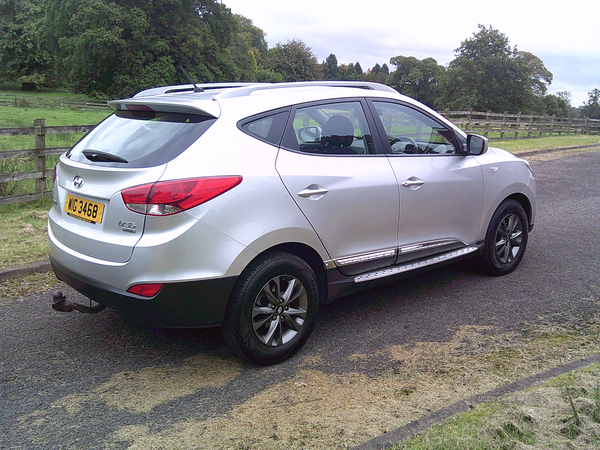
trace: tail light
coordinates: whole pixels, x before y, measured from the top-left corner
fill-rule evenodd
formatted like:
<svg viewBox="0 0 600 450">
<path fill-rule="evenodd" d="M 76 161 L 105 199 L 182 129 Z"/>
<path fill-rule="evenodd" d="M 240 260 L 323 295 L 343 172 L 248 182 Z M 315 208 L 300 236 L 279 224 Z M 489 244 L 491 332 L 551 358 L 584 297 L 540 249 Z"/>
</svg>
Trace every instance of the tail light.
<svg viewBox="0 0 600 450">
<path fill-rule="evenodd" d="M 220 195 L 241 183 L 242 176 L 224 176 L 222 177 L 208 177 L 191 179 L 164 181 L 133 187 L 122 191 L 121 194 L 126 207 L 132 211 L 146 215 L 163 216 L 175 214 L 192 208 L 208 201 Z"/>
</svg>

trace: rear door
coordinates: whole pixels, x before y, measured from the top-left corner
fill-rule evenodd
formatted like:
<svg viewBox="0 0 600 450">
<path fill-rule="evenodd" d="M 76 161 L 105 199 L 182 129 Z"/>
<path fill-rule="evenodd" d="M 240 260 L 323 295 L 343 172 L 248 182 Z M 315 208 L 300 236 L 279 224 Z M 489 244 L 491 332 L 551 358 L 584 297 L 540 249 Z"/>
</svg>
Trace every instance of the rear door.
<svg viewBox="0 0 600 450">
<path fill-rule="evenodd" d="M 367 120 L 362 103 L 358 100 L 322 103 L 299 107 L 291 112 L 292 123 L 286 131 L 283 146 L 277 157 L 276 168 L 291 196 L 308 219 L 336 265 L 346 276 L 394 264 L 396 255 L 399 208 L 398 188 L 395 176 L 385 155 L 378 154 L 371 130 L 373 125 Z"/>
</svg>

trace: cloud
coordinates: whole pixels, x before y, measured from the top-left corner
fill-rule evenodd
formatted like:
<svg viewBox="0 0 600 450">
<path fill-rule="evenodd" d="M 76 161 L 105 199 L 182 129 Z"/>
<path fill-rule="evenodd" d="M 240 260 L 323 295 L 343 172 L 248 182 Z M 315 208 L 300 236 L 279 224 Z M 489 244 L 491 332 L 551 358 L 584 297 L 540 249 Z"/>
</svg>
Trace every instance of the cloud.
<svg viewBox="0 0 600 450">
<path fill-rule="evenodd" d="M 432 57 L 444 66 L 455 58 L 455 48 L 478 31 L 478 24 L 495 28 L 507 36 L 511 45 L 540 57 L 555 77 L 550 91 L 567 90 L 573 92 L 573 106 L 579 106 L 593 88 L 600 88 L 600 28 L 597 23 L 597 14 L 591 11 L 592 5 L 588 0 L 571 0 L 567 6 L 561 9 L 532 0 L 505 0 L 502 4 L 475 0 L 466 0 L 459 4 L 440 0 L 431 0 L 427 2 L 389 2 L 385 0 L 371 0 L 366 4 L 351 2 L 342 3 L 324 0 L 305 0 L 295 5 L 277 0 L 224 0 L 225 5 L 236 13 L 252 19 L 255 25 L 265 31 L 270 46 L 295 38 L 304 41 L 322 62 L 331 53 L 335 54 L 339 64 L 359 62 L 364 70 L 377 64 L 389 63 L 390 58 L 400 55 L 421 58 Z"/>
</svg>

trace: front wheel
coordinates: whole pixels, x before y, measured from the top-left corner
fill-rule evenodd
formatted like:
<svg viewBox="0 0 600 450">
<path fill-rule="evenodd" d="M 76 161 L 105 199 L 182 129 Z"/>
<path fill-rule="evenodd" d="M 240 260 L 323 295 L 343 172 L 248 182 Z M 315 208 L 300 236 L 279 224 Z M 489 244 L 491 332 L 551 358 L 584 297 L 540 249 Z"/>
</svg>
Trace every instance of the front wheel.
<svg viewBox="0 0 600 450">
<path fill-rule="evenodd" d="M 252 265 L 240 277 L 232 293 L 222 328 L 224 338 L 229 347 L 236 353 L 255 363 L 264 364 L 274 364 L 289 358 L 303 346 L 313 329 L 318 310 L 318 291 L 316 278 L 312 269 L 305 261 L 294 255 L 286 253 L 275 253 Z"/>
<path fill-rule="evenodd" d="M 528 231 L 529 227 L 527 215 L 520 203 L 514 200 L 504 200 L 495 212 L 490 222 L 486 236 L 484 253 L 482 257 L 482 261 L 486 272 L 491 275 L 497 276 L 509 273 L 517 267 L 523 257 L 526 247 L 528 239 Z"/>
</svg>

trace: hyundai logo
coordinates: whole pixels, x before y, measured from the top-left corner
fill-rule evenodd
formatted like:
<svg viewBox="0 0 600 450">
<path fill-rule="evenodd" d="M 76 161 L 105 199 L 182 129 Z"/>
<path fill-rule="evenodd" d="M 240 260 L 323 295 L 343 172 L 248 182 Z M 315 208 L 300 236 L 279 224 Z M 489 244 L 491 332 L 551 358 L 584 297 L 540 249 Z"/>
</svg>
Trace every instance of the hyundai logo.
<svg viewBox="0 0 600 450">
<path fill-rule="evenodd" d="M 73 180 L 73 185 L 76 189 L 80 189 L 84 184 L 84 180 L 80 176 L 76 176 Z"/>
</svg>

